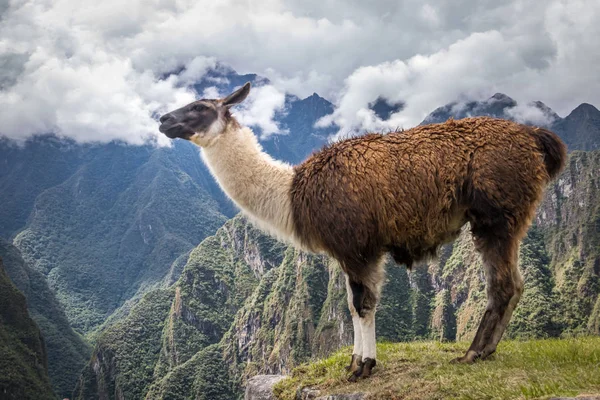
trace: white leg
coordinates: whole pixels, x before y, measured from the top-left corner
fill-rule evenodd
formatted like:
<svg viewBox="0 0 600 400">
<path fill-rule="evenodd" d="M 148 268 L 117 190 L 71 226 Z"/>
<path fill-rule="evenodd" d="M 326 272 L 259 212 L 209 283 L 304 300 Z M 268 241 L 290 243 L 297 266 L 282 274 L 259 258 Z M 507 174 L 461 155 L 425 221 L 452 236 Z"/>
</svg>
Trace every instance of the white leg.
<svg viewBox="0 0 600 400">
<path fill-rule="evenodd" d="M 362 334 L 362 352 L 363 360 L 369 359 L 376 360 L 376 344 L 375 321 L 375 310 L 371 311 L 364 318 L 360 318 L 360 322 Z"/>
<path fill-rule="evenodd" d="M 357 314 L 352 316 L 353 327 L 354 333 L 354 342 L 353 355 L 363 356 L 363 336 L 361 326 L 361 319 Z"/>
<path fill-rule="evenodd" d="M 347 275 L 345 275 L 346 281 L 346 285 L 348 306 L 352 317 L 354 336 L 354 342 L 353 355 L 362 356 L 363 350 L 363 341 L 361 326 L 360 318 L 353 304 L 353 297 L 351 288 L 349 283 L 349 279 Z"/>
<path fill-rule="evenodd" d="M 352 281 L 347 275 L 346 280 L 348 295 L 348 304 L 353 317 L 354 333 L 354 340 L 355 344 L 354 348 L 355 356 L 353 356 L 351 365 L 349 369 L 353 374 L 347 380 L 354 382 L 361 378 L 370 377 L 372 369 L 376 366 L 376 345 L 375 322 L 375 312 L 382 286 L 384 275 L 382 259 L 375 264 L 367 267 L 369 273 L 364 276 L 353 277 Z M 355 355 L 359 353 L 362 357 Z"/>
</svg>

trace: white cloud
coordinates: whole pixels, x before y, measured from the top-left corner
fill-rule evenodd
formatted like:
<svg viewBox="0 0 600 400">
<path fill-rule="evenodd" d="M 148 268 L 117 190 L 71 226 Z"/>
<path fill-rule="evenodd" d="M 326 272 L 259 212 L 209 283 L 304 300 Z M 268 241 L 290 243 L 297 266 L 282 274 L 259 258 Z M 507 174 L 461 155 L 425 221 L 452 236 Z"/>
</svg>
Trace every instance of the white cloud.
<svg viewBox="0 0 600 400">
<path fill-rule="evenodd" d="M 265 138 L 272 134 L 282 133 L 279 127 L 273 119 L 276 112 L 283 110 L 285 103 L 285 94 L 279 91 L 274 87 L 269 85 L 252 88 L 247 98 L 241 105 L 236 107 L 233 111 L 234 116 L 238 119 L 241 124 L 256 126 L 260 128 L 262 132 L 261 137 Z"/>
<path fill-rule="evenodd" d="M 246 123 L 258 124 L 267 135 L 280 131 L 271 118 L 283 107 L 284 92 L 305 96 L 316 92 L 336 102 L 336 113 L 322 122 L 336 122 L 343 131 L 416 125 L 432 109 L 458 98 L 484 98 L 500 90 L 524 104 L 532 100 L 542 100 L 563 116 L 582 101 L 600 105 L 600 77 L 596 71 L 600 61 L 597 40 L 600 35 L 600 4 L 595 0 L 552 1 L 514 0 L 503 2 L 488 0 L 375 1 L 343 0 L 268 0 L 257 3 L 238 0 L 133 0 L 125 2 L 114 0 L 15 0 L 0 9 L 0 134 L 21 140 L 32 134 L 52 131 L 83 141 L 125 140 L 134 144 L 148 140 L 165 141 L 156 129 L 155 115 L 192 100 L 193 94 L 185 87 L 201 77 L 217 61 L 230 65 L 242 73 L 255 72 L 269 77 L 273 86 L 253 92 L 250 102 L 239 114 Z M 378 97 L 405 102 L 404 110 L 381 122 L 366 106 Z M 180 77 L 162 77 L 184 67 Z"/>
<path fill-rule="evenodd" d="M 211 69 L 215 68 L 217 64 L 217 60 L 213 57 L 206 57 L 198 56 L 193 59 L 185 65 L 185 69 L 178 75 L 178 81 L 183 85 L 189 85 L 193 84 L 199 80 Z"/>
<path fill-rule="evenodd" d="M 532 124 L 538 126 L 550 126 L 554 122 L 555 118 L 554 116 L 550 114 L 530 103 L 525 104 L 520 104 L 507 110 L 508 114 L 515 120 L 521 122 Z"/>
<path fill-rule="evenodd" d="M 373 131 L 385 129 L 408 128 L 419 124 L 436 105 L 443 105 L 455 100 L 460 96 L 479 98 L 488 94 L 486 89 L 492 89 L 490 83 L 500 81 L 508 74 L 526 69 L 522 61 L 522 50 L 496 30 L 482 33 L 475 33 L 463 40 L 457 41 L 448 48 L 427 56 L 417 55 L 405 61 L 398 60 L 377 65 L 359 68 L 347 78 L 338 107 L 333 114 L 324 118 L 319 122 L 320 126 L 334 123 L 340 127 L 340 133 L 364 130 Z M 381 120 L 370 110 L 368 104 L 380 96 L 394 103 L 405 102 L 405 107 L 399 112 L 394 114 L 386 121 Z M 491 64 L 495 68 L 486 68 Z M 490 47 L 496 51 L 490 52 Z"/>
<path fill-rule="evenodd" d="M 201 96 L 201 98 L 206 99 L 217 99 L 226 96 L 226 94 L 222 94 L 216 86 L 212 86 L 205 88 Z"/>
</svg>

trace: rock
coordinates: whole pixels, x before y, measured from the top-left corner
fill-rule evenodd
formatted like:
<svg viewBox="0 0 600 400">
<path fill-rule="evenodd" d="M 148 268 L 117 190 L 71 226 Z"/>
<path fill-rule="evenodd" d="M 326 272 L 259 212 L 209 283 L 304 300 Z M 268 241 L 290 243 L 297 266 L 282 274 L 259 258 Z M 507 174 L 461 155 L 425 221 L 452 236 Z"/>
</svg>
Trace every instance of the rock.
<svg viewBox="0 0 600 400">
<path fill-rule="evenodd" d="M 580 395 L 582 396 L 572 397 L 555 397 L 549 399 L 551 400 L 600 400 L 600 395 Z"/>
<path fill-rule="evenodd" d="M 366 400 L 367 396 L 363 393 L 339 394 L 334 394 L 321 396 L 320 391 L 309 387 L 304 387 L 306 388 L 299 389 L 296 395 L 296 400 Z"/>
<path fill-rule="evenodd" d="M 309 387 L 305 387 L 303 388 L 299 388 L 296 394 L 296 400 L 316 400 L 319 395 L 320 395 L 320 391 Z"/>
<path fill-rule="evenodd" d="M 276 399 L 273 393 L 273 388 L 276 383 L 285 378 L 285 376 L 281 375 L 258 375 L 249 379 L 246 386 L 246 390 L 244 400 L 276 400 Z"/>
</svg>

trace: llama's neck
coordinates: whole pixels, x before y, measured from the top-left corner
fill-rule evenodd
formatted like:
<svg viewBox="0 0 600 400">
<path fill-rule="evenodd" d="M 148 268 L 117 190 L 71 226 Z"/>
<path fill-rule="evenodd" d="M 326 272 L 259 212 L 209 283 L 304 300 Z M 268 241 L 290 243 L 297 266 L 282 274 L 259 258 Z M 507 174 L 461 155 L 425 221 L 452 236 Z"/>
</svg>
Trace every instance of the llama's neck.
<svg viewBox="0 0 600 400">
<path fill-rule="evenodd" d="M 293 223 L 291 209 L 291 187 L 294 173 L 291 166 L 274 160 L 267 154 L 263 152 L 254 134 L 250 129 L 237 126 L 229 126 L 223 137 L 211 146 L 202 149 L 203 158 L 223 190 L 242 210 L 249 217 L 262 228 L 282 239 L 293 240 Z"/>
</svg>

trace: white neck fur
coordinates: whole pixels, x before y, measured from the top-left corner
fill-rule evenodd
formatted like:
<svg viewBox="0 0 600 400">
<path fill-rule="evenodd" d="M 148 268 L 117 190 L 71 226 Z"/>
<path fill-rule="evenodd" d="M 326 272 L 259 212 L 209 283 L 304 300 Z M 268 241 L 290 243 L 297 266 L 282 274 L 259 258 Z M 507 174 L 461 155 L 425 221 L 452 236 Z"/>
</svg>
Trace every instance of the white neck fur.
<svg viewBox="0 0 600 400">
<path fill-rule="evenodd" d="M 209 146 L 202 148 L 202 155 L 205 162 L 223 190 L 250 219 L 263 229 L 283 240 L 292 241 L 294 235 L 291 202 L 291 188 L 294 174 L 292 166 L 273 159 L 263 151 L 256 137 L 249 128 L 242 128 L 229 125 L 218 140 Z"/>
</svg>

